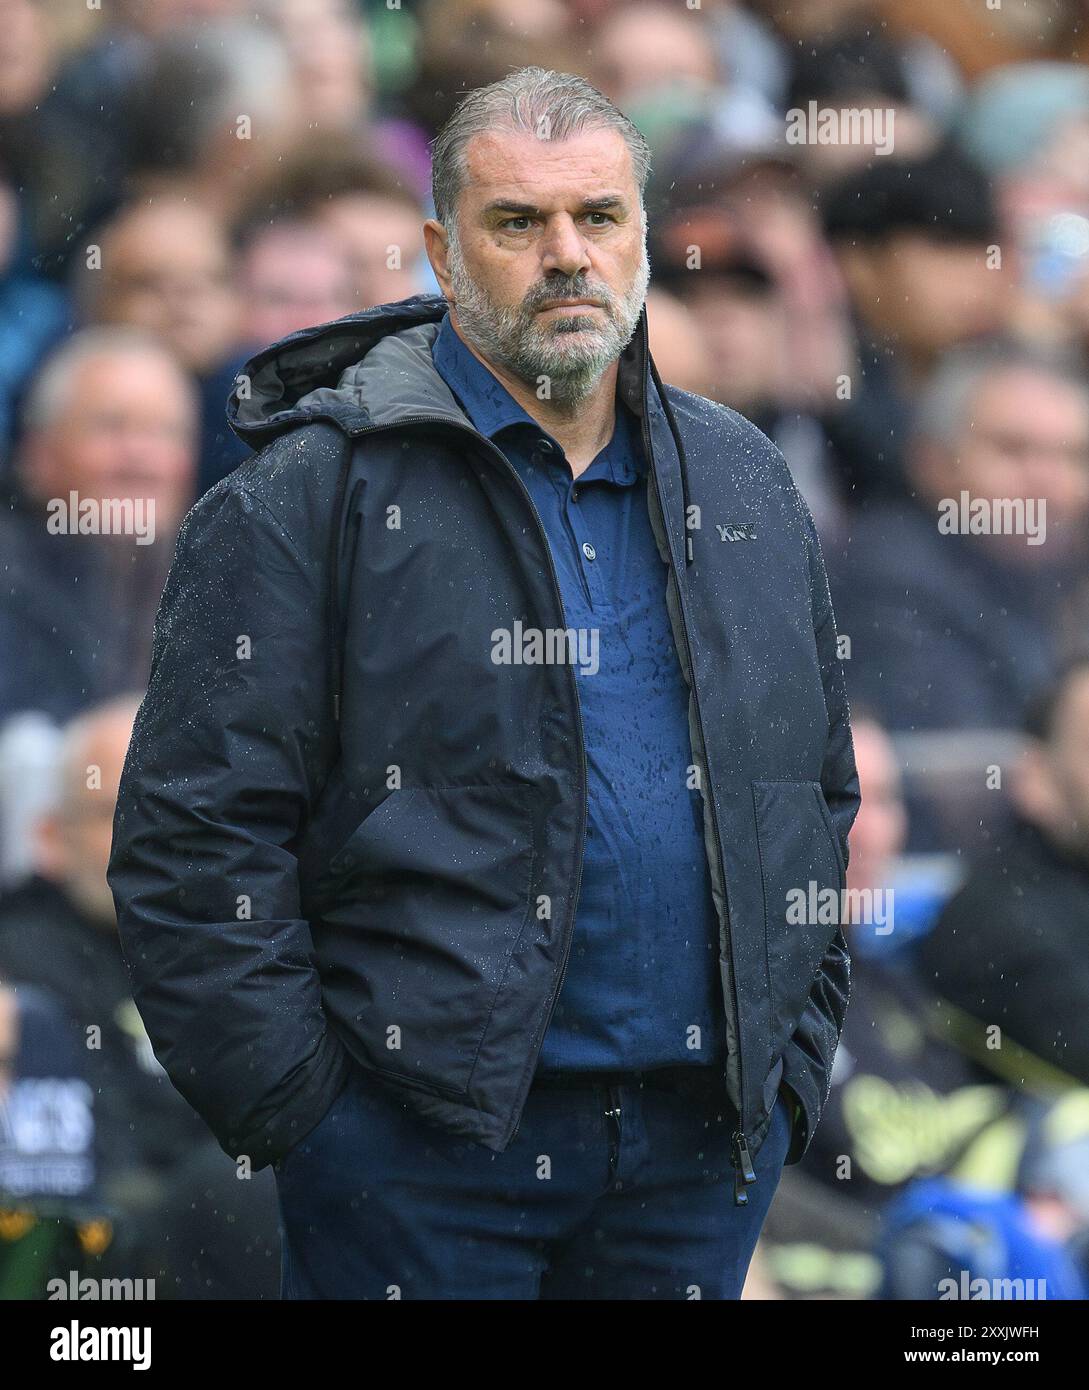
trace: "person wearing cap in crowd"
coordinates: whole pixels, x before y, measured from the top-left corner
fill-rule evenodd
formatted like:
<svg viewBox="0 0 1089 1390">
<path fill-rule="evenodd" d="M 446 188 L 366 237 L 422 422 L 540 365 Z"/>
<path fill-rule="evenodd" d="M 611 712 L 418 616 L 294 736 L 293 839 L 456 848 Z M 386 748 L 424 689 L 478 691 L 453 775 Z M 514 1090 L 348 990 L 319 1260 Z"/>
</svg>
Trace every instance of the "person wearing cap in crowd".
<svg viewBox="0 0 1089 1390">
<path fill-rule="evenodd" d="M 850 393 L 824 416 L 844 488 L 856 507 L 875 498 L 903 497 L 910 485 L 905 472 L 904 443 L 909 434 L 913 397 L 943 352 L 998 330 L 1003 321 L 1004 270 L 994 252 L 1000 225 L 990 182 L 975 164 L 949 145 L 923 157 L 878 159 L 830 188 L 824 206 L 824 225 L 846 282 L 857 324 L 860 360 Z"/>
</svg>

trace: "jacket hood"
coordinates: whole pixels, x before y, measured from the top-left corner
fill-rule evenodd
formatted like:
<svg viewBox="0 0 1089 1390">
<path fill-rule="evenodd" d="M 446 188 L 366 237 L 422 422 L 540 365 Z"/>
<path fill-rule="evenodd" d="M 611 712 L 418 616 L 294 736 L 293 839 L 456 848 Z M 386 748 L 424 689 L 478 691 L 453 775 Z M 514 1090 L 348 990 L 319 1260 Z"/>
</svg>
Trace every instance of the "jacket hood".
<svg viewBox="0 0 1089 1390">
<path fill-rule="evenodd" d="M 417 295 L 297 332 L 255 354 L 245 365 L 228 400 L 227 419 L 235 433 L 256 450 L 283 433 L 316 417 L 330 419 L 351 432 L 417 414 L 451 414 L 461 417 L 453 397 L 430 361 L 430 349 L 448 305 L 441 296 Z"/>
<path fill-rule="evenodd" d="M 467 419 L 432 362 L 431 349 L 449 305 L 443 296 L 417 295 L 297 332 L 257 353 L 246 363 L 229 398 L 226 417 L 235 434 L 256 450 L 285 432 L 315 419 L 330 420 L 350 434 L 419 417 L 445 417 L 464 426 Z M 663 385 L 649 353 L 646 308 L 642 308 L 634 335 L 619 357 L 617 393 L 639 418 L 659 404 L 674 439 L 679 459 L 685 517 L 688 513 L 688 476 L 682 439 Z M 686 560 L 691 561 L 691 546 L 686 546 Z"/>
</svg>

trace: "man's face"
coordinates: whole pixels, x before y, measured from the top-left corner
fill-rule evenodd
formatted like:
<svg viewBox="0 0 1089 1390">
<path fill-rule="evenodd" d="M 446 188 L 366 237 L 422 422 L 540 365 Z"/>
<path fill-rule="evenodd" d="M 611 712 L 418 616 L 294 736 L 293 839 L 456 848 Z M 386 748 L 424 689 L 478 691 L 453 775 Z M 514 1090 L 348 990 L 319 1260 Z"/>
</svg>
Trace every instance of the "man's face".
<svg viewBox="0 0 1089 1390">
<path fill-rule="evenodd" d="M 756 291 L 729 277 L 692 275 L 693 287 L 686 301 L 693 312 L 710 351 L 714 369 L 716 398 L 738 409 L 755 408 L 777 398 L 783 385 L 782 370 L 787 338 L 780 296 L 774 291 Z"/>
<path fill-rule="evenodd" d="M 877 247 L 846 253 L 845 268 L 860 311 L 877 333 L 895 336 L 911 354 L 925 360 L 952 346 L 995 329 L 1001 312 L 999 301 L 1004 282 L 1000 270 L 990 268 L 985 243 L 945 241 L 907 232 L 895 235 Z"/>
<path fill-rule="evenodd" d="M 154 499 L 156 532 L 171 534 L 192 500 L 196 464 L 195 447 L 196 421 L 194 399 L 179 371 L 163 354 L 105 353 L 82 362 L 75 374 L 62 409 L 49 424 L 29 438 L 26 452 L 27 488 L 38 498 L 67 497 L 69 490 L 96 499 Z"/>
<path fill-rule="evenodd" d="M 950 450 L 941 450 L 928 462 L 930 491 L 955 498 L 964 489 L 973 497 L 1046 501 L 1046 543 L 1028 548 L 1022 535 L 987 537 L 989 544 L 1017 560 L 1042 562 L 1081 547 L 1089 515 L 1089 413 L 1084 394 L 1069 383 L 1035 371 L 1010 368 L 985 377 L 973 395 L 964 428 Z"/>
<path fill-rule="evenodd" d="M 128 213 L 105 244 L 103 274 L 108 278 L 99 313 L 103 322 L 134 326 L 149 330 L 166 341 L 182 363 L 199 375 L 217 367 L 233 348 L 238 334 L 238 308 L 225 239 L 214 219 L 199 209 L 172 203 Z"/>
<path fill-rule="evenodd" d="M 972 429 L 966 433 L 960 455 L 961 475 L 970 491 L 995 496 L 1045 496 L 1055 519 L 1079 525 L 1085 522 L 1089 499 L 1089 411 L 1084 393 L 1067 383 L 1032 371 L 1008 371 L 985 379 L 975 396 Z"/>
<path fill-rule="evenodd" d="M 632 337 L 645 298 L 649 275 L 641 206 L 628 147 L 617 131 L 598 129 L 564 141 L 554 142 L 502 131 L 474 137 L 465 150 L 467 179 L 458 203 L 456 236 L 448 241 L 439 223 L 429 222 L 425 230 L 430 259 L 462 334 L 486 359 L 537 389 L 546 378 L 552 399 L 574 405 L 586 398 Z"/>
<path fill-rule="evenodd" d="M 253 243 L 240 267 L 245 303 L 242 338 L 248 343 L 264 346 L 303 328 L 329 322 L 354 310 L 351 275 L 344 251 L 336 240 L 319 229 L 318 228 L 272 229 Z"/>
<path fill-rule="evenodd" d="M 317 221 L 341 242 L 348 257 L 356 301 L 352 308 L 363 309 L 409 297 L 420 290 L 416 268 L 420 244 L 419 214 L 407 203 L 374 195 L 360 193 L 342 195 L 331 200 L 317 216 Z"/>
</svg>

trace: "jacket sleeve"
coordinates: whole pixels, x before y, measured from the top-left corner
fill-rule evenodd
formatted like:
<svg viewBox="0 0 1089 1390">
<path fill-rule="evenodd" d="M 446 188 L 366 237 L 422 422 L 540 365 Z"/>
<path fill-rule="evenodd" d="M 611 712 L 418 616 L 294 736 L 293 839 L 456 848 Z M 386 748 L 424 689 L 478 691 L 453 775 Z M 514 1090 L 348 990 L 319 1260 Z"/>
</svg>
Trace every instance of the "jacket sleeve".
<svg viewBox="0 0 1089 1390">
<path fill-rule="evenodd" d="M 783 1079 L 800 1104 L 787 1162 L 797 1163 L 806 1151 L 825 1104 L 831 1082 L 831 1073 L 848 1003 L 850 960 L 842 925 L 837 930 L 822 963 L 800 1021 L 785 1050 Z M 859 785 L 854 758 L 843 668 L 838 654 L 836 626 L 819 539 L 805 503 L 799 498 L 806 529 L 809 553 L 814 629 L 828 719 L 828 736 L 821 774 L 821 787 L 833 820 L 845 870 L 849 859 L 848 836 L 860 803 Z"/>
<path fill-rule="evenodd" d="M 176 1088 L 197 1109 L 230 1156 L 248 1155 L 255 1170 L 282 1156 L 320 1121 L 348 1075 L 348 1053 L 325 1021 L 309 926 L 302 918 L 294 844 L 331 754 L 323 564 L 304 559 L 274 514 L 231 475 L 202 498 L 185 518 L 156 619 L 150 680 L 133 732 L 120 787 L 108 876 L 135 999 L 156 1052 Z"/>
</svg>

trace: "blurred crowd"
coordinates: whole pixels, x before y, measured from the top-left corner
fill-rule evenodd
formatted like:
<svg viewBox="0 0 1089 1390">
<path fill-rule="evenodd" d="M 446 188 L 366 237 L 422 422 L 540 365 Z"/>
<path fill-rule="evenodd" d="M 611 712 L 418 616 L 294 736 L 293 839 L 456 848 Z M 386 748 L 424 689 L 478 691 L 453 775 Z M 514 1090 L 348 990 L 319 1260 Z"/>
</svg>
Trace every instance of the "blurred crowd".
<svg viewBox="0 0 1089 1390">
<path fill-rule="evenodd" d="M 818 524 L 832 583 L 863 793 L 849 869 L 853 994 L 824 1121 L 803 1164 L 787 1170 L 749 1279 L 753 1298 L 1038 1297 L 1087 1297 L 1089 1278 L 1089 11 L 1087 0 L 701 0 L 111 0 L 87 8 L 49 0 L 0 1 L 0 1297 L 40 1296 L 45 1271 L 156 1278 L 157 1297 L 277 1297 L 279 1258 L 272 1174 L 240 1172 L 164 1078 L 132 1004 L 104 874 L 121 763 L 147 671 L 153 616 L 185 510 L 249 453 L 225 426 L 226 395 L 253 351 L 309 325 L 436 288 L 419 231 L 430 211 L 429 142 L 463 92 L 529 63 L 587 76 L 633 119 L 651 142 L 649 340 L 663 379 L 742 411 L 780 446 Z"/>
</svg>

